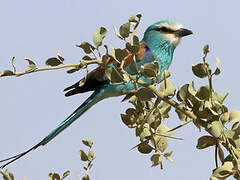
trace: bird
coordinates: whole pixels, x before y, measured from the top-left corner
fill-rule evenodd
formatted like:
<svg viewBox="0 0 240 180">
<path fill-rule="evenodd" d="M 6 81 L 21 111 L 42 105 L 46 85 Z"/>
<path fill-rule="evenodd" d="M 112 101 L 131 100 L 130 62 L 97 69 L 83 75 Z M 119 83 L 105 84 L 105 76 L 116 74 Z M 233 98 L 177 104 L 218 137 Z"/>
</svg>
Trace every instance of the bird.
<svg viewBox="0 0 240 180">
<path fill-rule="evenodd" d="M 85 79 L 85 83 L 81 86 L 78 85 L 81 80 L 71 86 L 70 86 L 63 90 L 68 92 L 66 92 L 65 96 L 72 96 L 72 95 L 84 93 L 90 91 L 94 91 L 76 110 L 63 121 L 45 137 L 38 143 L 26 151 L 11 157 L 1 160 L 0 161 L 3 165 L 0 166 L 0 168 L 3 168 L 32 151 L 39 147 L 47 144 L 89 109 L 94 105 L 100 101 L 107 98 L 112 97 L 120 96 L 126 94 L 134 89 L 133 83 L 129 82 L 123 84 L 119 84 L 110 83 L 110 80 L 106 76 L 104 67 L 100 66 L 88 73 Z M 144 33 L 143 39 L 140 42 L 140 47 L 138 52 L 136 56 L 136 63 L 138 68 L 147 63 L 150 63 L 156 61 L 161 65 L 159 67 L 160 75 L 163 71 L 168 69 L 172 61 L 175 48 L 180 44 L 181 38 L 192 34 L 192 31 L 184 28 L 182 24 L 172 20 L 161 20 L 149 26 Z M 133 75 L 128 65 L 133 60 L 133 56 L 129 56 L 126 64 L 124 64 L 124 70 Z M 112 66 L 112 64 L 109 60 L 105 65 Z M 142 78 L 143 81 L 149 82 L 146 78 Z"/>
</svg>

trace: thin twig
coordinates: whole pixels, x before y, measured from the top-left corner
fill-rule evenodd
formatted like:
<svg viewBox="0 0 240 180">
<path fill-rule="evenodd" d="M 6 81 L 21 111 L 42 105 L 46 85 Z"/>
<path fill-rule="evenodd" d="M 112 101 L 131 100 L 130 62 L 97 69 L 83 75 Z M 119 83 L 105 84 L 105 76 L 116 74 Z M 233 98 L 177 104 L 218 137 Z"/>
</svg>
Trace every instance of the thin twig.
<svg viewBox="0 0 240 180">
<path fill-rule="evenodd" d="M 138 22 L 136 22 L 136 25 L 134 27 L 133 32 L 132 32 L 128 42 L 131 43 L 132 43 L 134 35 L 136 34 L 137 28 L 140 22 L 140 18 Z"/>
<path fill-rule="evenodd" d="M 4 170 L 0 168 L 0 173 L 4 176 L 2 177 L 6 180 L 12 180 L 12 177 L 11 179 L 10 175 L 8 171 L 4 171 Z"/>
<path fill-rule="evenodd" d="M 51 70 L 61 69 L 66 68 L 73 67 L 81 69 L 81 67 L 83 67 L 90 64 L 95 64 L 102 65 L 102 62 L 101 61 L 97 59 L 98 60 L 91 60 L 87 61 L 82 59 L 80 63 L 72 64 L 62 64 L 57 66 L 53 66 L 38 68 L 33 69 L 32 71 L 18 72 L 13 72 L 13 75 L 10 76 L 16 76 L 16 77 L 32 73 L 37 72 Z"/>
<path fill-rule="evenodd" d="M 169 136 L 158 133 L 155 134 L 159 136 L 175 139 L 178 140 L 183 140 L 183 138 L 179 138 L 174 136 Z"/>
<path fill-rule="evenodd" d="M 180 128 L 184 126 L 193 121 L 194 120 L 188 120 L 190 121 L 186 121 L 185 123 L 178 126 L 169 130 L 168 132 L 175 131 L 175 130 Z"/>
<path fill-rule="evenodd" d="M 218 161 L 217 156 L 218 144 L 215 146 L 215 163 L 217 169 L 218 167 Z"/>
</svg>

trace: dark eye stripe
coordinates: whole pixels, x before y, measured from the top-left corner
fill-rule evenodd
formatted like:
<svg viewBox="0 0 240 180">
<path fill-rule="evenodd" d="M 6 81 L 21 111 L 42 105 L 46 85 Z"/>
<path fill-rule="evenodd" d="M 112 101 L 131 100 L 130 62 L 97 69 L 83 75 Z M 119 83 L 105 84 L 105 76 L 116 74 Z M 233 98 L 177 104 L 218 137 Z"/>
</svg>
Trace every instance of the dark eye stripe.
<svg viewBox="0 0 240 180">
<path fill-rule="evenodd" d="M 163 26 L 164 27 L 157 27 L 153 30 L 158 31 L 165 33 L 171 33 L 175 32 L 175 31 L 167 28 Z"/>
</svg>

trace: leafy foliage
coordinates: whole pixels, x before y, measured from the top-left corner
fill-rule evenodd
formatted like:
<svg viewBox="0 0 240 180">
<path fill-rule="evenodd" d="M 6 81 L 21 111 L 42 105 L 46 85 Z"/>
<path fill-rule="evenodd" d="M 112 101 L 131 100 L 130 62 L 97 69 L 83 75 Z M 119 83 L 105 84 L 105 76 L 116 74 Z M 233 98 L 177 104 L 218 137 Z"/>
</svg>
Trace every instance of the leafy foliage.
<svg viewBox="0 0 240 180">
<path fill-rule="evenodd" d="M 221 73 L 220 60 L 216 57 L 216 67 L 213 71 L 206 59 L 209 51 L 209 45 L 204 46 L 202 62 L 192 66 L 192 71 L 194 75 L 202 80 L 206 79 L 208 83 L 200 87 L 195 86 L 196 82 L 192 82 L 182 85 L 178 90 L 169 79 L 170 75 L 169 71 L 164 71 L 161 76 L 161 83 L 159 88 L 155 87 L 159 80 L 160 71 L 159 70 L 161 65 L 157 62 L 143 64 L 139 70 L 136 65 L 136 61 L 139 51 L 140 46 L 139 39 L 135 34 L 141 19 L 141 15 L 131 15 L 126 23 L 122 24 L 119 29 L 114 26 L 115 35 L 124 42 L 125 48 L 115 48 L 104 44 L 103 41 L 107 34 L 107 28 L 101 27 L 96 30 L 93 36 L 93 44 L 87 42 L 83 42 L 76 46 L 82 49 L 85 54 L 80 63 L 74 64 L 64 64 L 64 58 L 58 50 L 57 56 L 47 59 L 45 68 L 38 68 L 34 61 L 26 57 L 25 60 L 29 62 L 25 72 L 17 72 L 15 57 L 12 58 L 11 63 L 14 70 L 6 70 L 0 73 L 0 77 L 7 76 L 18 76 L 34 72 L 41 71 L 64 68 L 70 68 L 67 73 L 73 73 L 81 69 L 86 69 L 86 77 L 88 73 L 88 65 L 93 64 L 97 64 L 105 68 L 105 74 L 111 83 L 125 84 L 127 82 L 133 83 L 135 89 L 124 97 L 123 101 L 127 101 L 132 105 L 121 116 L 122 121 L 128 128 L 133 129 L 138 140 L 137 145 L 131 149 L 136 149 L 143 154 L 148 154 L 153 167 L 158 166 L 163 170 L 164 159 L 173 163 L 172 155 L 174 150 L 168 150 L 169 138 L 180 140 L 182 139 L 172 135 L 179 129 L 190 123 L 200 130 L 205 130 L 208 134 L 198 138 L 196 148 L 200 150 L 213 147 L 215 148 L 215 158 L 216 166 L 210 178 L 212 180 L 221 180 L 231 176 L 236 179 L 240 179 L 240 110 L 231 110 L 223 103 L 229 94 L 222 95 L 213 88 L 213 77 L 217 76 Z M 88 164 L 84 167 L 85 173 L 81 180 L 89 180 L 89 171 L 92 167 L 92 163 L 95 157 L 92 147 L 93 143 L 91 139 L 81 141 L 89 148 L 87 153 L 82 150 L 79 151 L 80 159 Z M 170 118 L 169 112 L 174 109 L 181 123 L 179 126 L 171 128 L 167 126 L 165 122 Z M 59 174 L 55 173 L 49 173 L 49 180 L 56 180 L 63 179 L 68 176 L 69 171 L 65 171 L 61 179 Z M 127 64 L 135 76 L 127 73 L 124 68 L 129 57 L 133 57 L 134 61 Z M 0 170 L 5 180 L 13 179 L 13 175 L 7 171 Z M 152 80 L 152 84 L 147 84 L 140 80 L 140 76 Z M 81 86 L 85 83 L 85 79 L 78 84 Z M 111 62 L 112 66 L 107 65 Z M 221 166 L 218 165 L 220 160 Z"/>
</svg>

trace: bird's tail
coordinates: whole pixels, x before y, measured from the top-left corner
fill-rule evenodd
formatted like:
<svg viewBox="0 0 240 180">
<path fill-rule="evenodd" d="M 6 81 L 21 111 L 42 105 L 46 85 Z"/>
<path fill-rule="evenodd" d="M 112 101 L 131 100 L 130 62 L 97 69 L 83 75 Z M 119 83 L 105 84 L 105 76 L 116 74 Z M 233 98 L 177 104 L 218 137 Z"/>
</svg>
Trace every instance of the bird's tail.
<svg viewBox="0 0 240 180">
<path fill-rule="evenodd" d="M 68 117 L 63 121 L 52 131 L 43 139 L 37 144 L 26 151 L 6 159 L 0 160 L 0 164 L 1 163 L 5 162 L 0 168 L 4 168 L 5 167 L 11 163 L 22 157 L 30 152 L 35 149 L 42 145 L 44 145 L 48 143 L 49 142 L 60 133 L 77 119 L 85 112 L 95 104 L 101 100 L 102 100 L 99 91 L 96 91 L 85 101 Z"/>
</svg>

